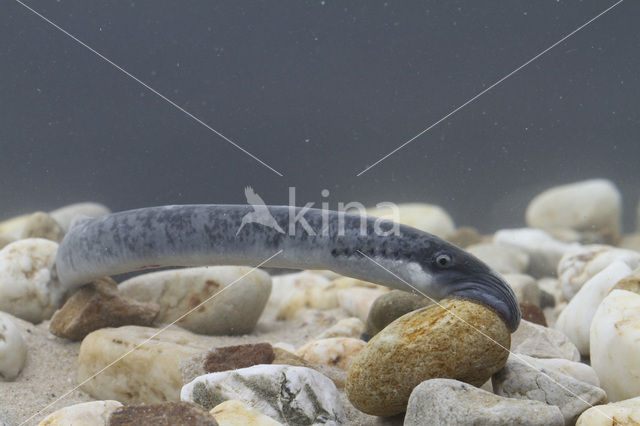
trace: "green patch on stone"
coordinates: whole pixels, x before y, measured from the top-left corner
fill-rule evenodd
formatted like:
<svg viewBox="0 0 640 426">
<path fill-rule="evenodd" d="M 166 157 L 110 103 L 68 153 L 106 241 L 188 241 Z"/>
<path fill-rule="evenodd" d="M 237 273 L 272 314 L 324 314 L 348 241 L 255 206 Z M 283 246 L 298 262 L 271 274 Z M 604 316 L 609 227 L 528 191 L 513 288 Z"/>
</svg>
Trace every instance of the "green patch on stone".
<svg viewBox="0 0 640 426">
<path fill-rule="evenodd" d="M 220 404 L 228 399 L 223 393 L 220 388 L 213 388 L 209 387 L 202 382 L 196 382 L 193 387 L 192 394 L 192 398 L 194 402 L 200 405 L 209 410 Z"/>
</svg>

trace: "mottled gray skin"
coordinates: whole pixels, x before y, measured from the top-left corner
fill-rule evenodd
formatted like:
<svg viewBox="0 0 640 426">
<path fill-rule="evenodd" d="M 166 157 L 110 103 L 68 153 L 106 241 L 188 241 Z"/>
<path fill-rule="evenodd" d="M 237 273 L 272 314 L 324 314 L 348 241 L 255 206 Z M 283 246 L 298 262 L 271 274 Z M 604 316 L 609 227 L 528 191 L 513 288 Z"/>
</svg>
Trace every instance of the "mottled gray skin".
<svg viewBox="0 0 640 426">
<path fill-rule="evenodd" d="M 57 271 L 60 281 L 71 287 L 81 285 L 103 276 L 163 266 L 238 265 L 304 269 L 328 269 L 340 274 L 407 291 L 418 291 L 434 299 L 449 297 L 475 301 L 492 309 L 501 316 L 511 331 L 515 331 L 520 321 L 519 305 L 509 285 L 486 265 L 468 253 L 433 235 L 404 225 L 397 225 L 399 233 L 380 234 L 380 230 L 389 232 L 395 224 L 382 219 L 326 210 L 307 209 L 303 216 L 316 235 L 310 234 L 300 221 L 294 222 L 290 230 L 289 215 L 299 215 L 301 208 L 282 206 L 266 206 L 285 234 L 259 223 L 246 223 L 236 236 L 244 215 L 253 211 L 250 205 L 176 205 L 140 209 L 116 213 L 80 222 L 73 226 L 60 244 L 56 261 Z M 448 255 L 452 261 L 444 267 L 435 261 L 443 254 Z"/>
</svg>

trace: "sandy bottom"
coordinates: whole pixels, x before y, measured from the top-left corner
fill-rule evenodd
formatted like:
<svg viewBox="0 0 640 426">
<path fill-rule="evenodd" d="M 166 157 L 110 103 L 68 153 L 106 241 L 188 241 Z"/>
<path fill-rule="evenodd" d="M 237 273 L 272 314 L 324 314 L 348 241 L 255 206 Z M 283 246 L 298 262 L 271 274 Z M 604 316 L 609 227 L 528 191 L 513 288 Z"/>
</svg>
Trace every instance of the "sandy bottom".
<svg viewBox="0 0 640 426">
<path fill-rule="evenodd" d="M 7 425 L 35 425 L 47 415 L 59 408 L 95 399 L 77 387 L 76 374 L 80 342 L 73 342 L 53 336 L 48 330 L 48 321 L 35 325 L 15 318 L 15 323 L 20 328 L 28 348 L 26 365 L 15 382 L 0 382 L 0 426 L 3 420 Z M 300 312 L 296 319 L 289 321 L 279 321 L 275 319 L 276 307 L 270 303 L 266 309 L 253 334 L 241 336 L 200 336 L 211 347 L 263 342 L 275 343 L 282 342 L 291 344 L 296 348 L 311 340 L 339 320 L 348 316 L 344 311 L 337 309 L 324 311 L 308 309 Z M 356 410 L 348 401 L 344 389 L 340 389 L 340 394 L 347 412 L 349 425 L 402 425 L 402 416 L 383 418 L 367 415 Z"/>
</svg>

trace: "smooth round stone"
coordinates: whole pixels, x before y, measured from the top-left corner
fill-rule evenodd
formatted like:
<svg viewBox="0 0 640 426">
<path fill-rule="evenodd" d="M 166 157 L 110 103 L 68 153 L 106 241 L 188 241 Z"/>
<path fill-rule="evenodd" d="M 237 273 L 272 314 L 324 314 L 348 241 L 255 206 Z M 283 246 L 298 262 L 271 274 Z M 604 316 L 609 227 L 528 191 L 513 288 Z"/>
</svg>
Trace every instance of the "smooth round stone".
<svg viewBox="0 0 640 426">
<path fill-rule="evenodd" d="M 363 338 L 369 339 L 383 329 L 389 324 L 398 318 L 412 311 L 431 305 L 432 301 L 421 295 L 411 293 L 399 290 L 394 290 L 380 296 L 373 302 L 366 320 L 364 334 Z"/>
<path fill-rule="evenodd" d="M 11 240 L 17 240 L 22 238 L 24 228 L 31 214 L 25 214 L 19 216 L 13 217 L 0 222 L 0 235 L 6 239 Z"/>
<path fill-rule="evenodd" d="M 518 274 L 527 272 L 529 264 L 529 255 L 521 249 L 512 245 L 508 245 L 491 243 L 478 243 L 470 246 L 466 248 L 467 251 L 480 259 L 496 271 L 503 274 Z"/>
<path fill-rule="evenodd" d="M 155 319 L 156 323 L 173 322 L 196 307 L 198 308 L 179 320 L 177 324 L 184 328 L 200 334 L 219 335 L 243 334 L 252 332 L 265 307 L 271 291 L 271 277 L 263 271 L 247 267 L 231 266 L 216 266 L 179 269 L 156 272 L 142 275 L 127 280 L 119 285 L 120 295 L 142 302 L 151 302 L 160 305 L 160 311 Z"/>
<path fill-rule="evenodd" d="M 576 346 L 582 355 L 589 356 L 590 328 L 597 308 L 613 286 L 620 280 L 631 273 L 631 269 L 623 261 L 615 261 L 598 273 L 585 283 L 560 314 L 555 324 L 555 328 L 563 332 Z"/>
<path fill-rule="evenodd" d="M 453 219 L 442 207 L 435 205 L 423 203 L 403 203 L 397 205 L 397 218 L 393 209 L 386 207 L 379 207 L 367 209 L 367 215 L 384 218 L 428 232 L 441 237 L 445 237 L 455 231 L 455 225 Z"/>
<path fill-rule="evenodd" d="M 634 398 L 604 405 L 598 405 L 590 408 L 581 414 L 576 423 L 576 426 L 636 426 L 640 424 L 640 397 Z M 614 418 L 615 423 L 611 423 Z"/>
<path fill-rule="evenodd" d="M 579 246 L 576 242 L 572 244 L 562 242 L 555 239 L 548 233 L 540 229 L 524 228 L 519 229 L 506 229 L 497 231 L 493 237 L 493 242 L 499 244 L 515 246 L 529 255 L 529 266 L 527 272 L 531 275 L 537 278 L 555 275 L 558 263 L 564 254 L 568 251 Z"/>
<path fill-rule="evenodd" d="M 24 227 L 22 238 L 42 238 L 51 240 L 59 243 L 63 239 L 65 232 L 62 228 L 49 214 L 42 212 L 36 212 L 29 216 Z"/>
<path fill-rule="evenodd" d="M 350 337 L 359 338 L 359 337 L 363 331 L 365 324 L 359 318 L 353 317 L 341 319 L 330 327 L 322 332 L 316 339 L 324 339 L 338 337 Z"/>
<path fill-rule="evenodd" d="M 640 396 L 640 345 L 640 295 L 624 290 L 613 290 L 602 302 L 594 315 L 590 332 L 590 358 L 591 364 L 600 379 L 601 387 L 606 391 L 609 401 L 614 402 Z"/>
<path fill-rule="evenodd" d="M 563 256 L 558 265 L 558 276 L 563 294 L 566 300 L 571 300 L 584 284 L 601 271 L 617 260 L 625 263 L 632 269 L 636 268 L 640 266 L 640 253 L 632 250 L 622 249 L 605 245 L 588 245 L 572 249 Z"/>
<path fill-rule="evenodd" d="M 37 426 L 55 426 L 78 425 L 104 425 L 108 424 L 109 417 L 113 411 L 122 406 L 120 402 L 113 400 L 103 400 L 99 401 L 94 401 L 76 404 L 62 408 L 50 414 L 41 421 Z"/>
<path fill-rule="evenodd" d="M 13 322 L 8 314 L 0 311 L 0 381 L 9 381 L 15 379 L 23 368 L 26 357 L 27 347 L 18 328 Z"/>
<path fill-rule="evenodd" d="M 49 240 L 37 238 L 30 238 L 13 242 L 3 248 L 0 252 L 0 310 L 7 312 L 17 317 L 34 323 L 38 323 L 51 317 L 55 311 L 61 304 L 66 290 L 57 279 L 53 271 L 58 244 Z"/>
<path fill-rule="evenodd" d="M 335 366 L 343 370 L 347 370 L 357 355 L 367 343 L 359 339 L 344 337 L 337 337 L 312 341 L 304 345 L 297 350 L 295 354 L 300 357 L 311 363 L 324 365 Z"/>
<path fill-rule="evenodd" d="M 440 306 L 435 305 L 409 313 L 397 319 L 374 337 L 360 352 L 349 369 L 346 386 L 347 395 L 352 404 L 359 410 L 372 415 L 389 416 L 405 411 L 409 397 L 414 387 L 426 380 L 433 378 L 453 378 L 479 387 L 504 365 L 507 359 L 511 336 L 504 322 L 491 310 L 481 305 L 467 301 L 446 299 L 440 302 Z"/>
<path fill-rule="evenodd" d="M 80 202 L 61 207 L 49 213 L 54 220 L 58 223 L 66 233 L 68 231 L 73 221 L 80 217 L 93 218 L 105 215 L 111 213 L 110 209 L 100 203 L 92 202 Z"/>
<path fill-rule="evenodd" d="M 531 303 L 535 305 L 540 305 L 541 292 L 537 282 L 533 277 L 525 274 L 510 274 L 503 274 L 503 277 L 507 283 L 511 286 L 517 299 L 521 303 Z"/>
<path fill-rule="evenodd" d="M 618 236 L 621 228 L 621 212 L 622 198 L 618 189 L 611 181 L 603 179 L 594 179 L 553 187 L 536 196 L 529 204 L 526 211 L 526 221 L 528 226 L 545 229 L 558 228 L 569 228 L 581 231 L 597 231 L 602 235 L 613 240 Z"/>
</svg>

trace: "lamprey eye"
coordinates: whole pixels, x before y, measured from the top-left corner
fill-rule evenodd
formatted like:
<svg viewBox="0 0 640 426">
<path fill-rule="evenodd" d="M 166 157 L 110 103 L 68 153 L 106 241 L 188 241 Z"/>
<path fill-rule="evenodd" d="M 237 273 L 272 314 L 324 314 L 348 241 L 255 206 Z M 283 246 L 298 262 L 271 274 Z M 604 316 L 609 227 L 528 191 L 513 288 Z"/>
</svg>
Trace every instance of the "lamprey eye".
<svg viewBox="0 0 640 426">
<path fill-rule="evenodd" d="M 435 255 L 434 260 L 435 263 L 438 267 L 443 268 L 447 268 L 452 265 L 453 261 L 452 257 L 449 253 L 445 252 L 440 252 Z"/>
</svg>

